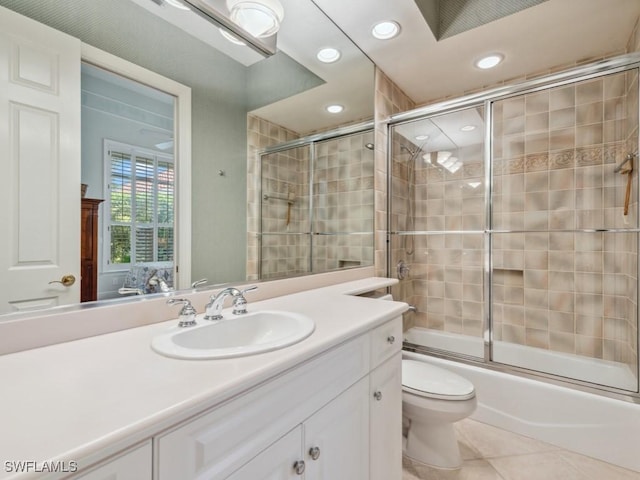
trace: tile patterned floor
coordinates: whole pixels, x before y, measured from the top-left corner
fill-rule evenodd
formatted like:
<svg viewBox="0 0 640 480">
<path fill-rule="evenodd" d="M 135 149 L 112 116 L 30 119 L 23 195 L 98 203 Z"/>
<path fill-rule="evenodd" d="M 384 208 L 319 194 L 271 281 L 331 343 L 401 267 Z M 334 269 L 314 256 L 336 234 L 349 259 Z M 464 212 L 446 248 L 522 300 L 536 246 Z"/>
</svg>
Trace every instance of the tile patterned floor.
<svg viewBox="0 0 640 480">
<path fill-rule="evenodd" d="M 407 458 L 403 458 L 403 480 L 640 480 L 640 473 L 635 472 L 565 450 L 555 446 L 493 427 L 470 419 L 466 419 L 456 424 L 459 445 L 464 462 L 460 470 L 439 470 L 422 465 Z"/>
</svg>

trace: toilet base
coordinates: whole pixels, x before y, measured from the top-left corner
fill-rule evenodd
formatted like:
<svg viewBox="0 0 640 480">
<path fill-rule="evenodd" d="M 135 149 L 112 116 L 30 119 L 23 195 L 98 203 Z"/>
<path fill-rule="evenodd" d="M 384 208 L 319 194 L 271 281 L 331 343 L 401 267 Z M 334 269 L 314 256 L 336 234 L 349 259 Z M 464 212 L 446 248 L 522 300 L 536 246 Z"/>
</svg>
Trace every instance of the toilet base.
<svg viewBox="0 0 640 480">
<path fill-rule="evenodd" d="M 449 469 L 459 469 L 462 465 L 462 460 L 454 428 L 452 423 L 441 423 L 417 424 L 414 420 L 409 428 L 403 453 L 408 457 L 421 463 L 438 468 Z"/>
</svg>

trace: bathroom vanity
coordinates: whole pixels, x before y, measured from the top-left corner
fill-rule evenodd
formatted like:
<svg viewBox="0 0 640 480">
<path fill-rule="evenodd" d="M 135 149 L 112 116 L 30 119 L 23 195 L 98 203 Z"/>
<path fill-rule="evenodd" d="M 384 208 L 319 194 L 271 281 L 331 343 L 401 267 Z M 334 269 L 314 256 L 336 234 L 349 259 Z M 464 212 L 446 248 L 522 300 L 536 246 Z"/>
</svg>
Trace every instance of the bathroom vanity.
<svg viewBox="0 0 640 480">
<path fill-rule="evenodd" d="M 0 374 L 9 387 L 0 416 L 4 431 L 0 436 L 0 453 L 4 463 L 0 478 L 53 478 L 137 480 L 303 478 L 307 479 L 392 480 L 401 478 L 401 376 L 402 314 L 407 304 L 349 296 L 384 286 L 385 279 L 366 279 L 248 304 L 251 311 L 286 310 L 308 316 L 315 321 L 315 332 L 300 343 L 264 354 L 219 360 L 182 360 L 164 357 L 150 350 L 151 340 L 175 324 L 175 320 L 0 357 Z M 7 472 L 19 462 L 32 460 L 41 468 L 46 461 L 61 467 L 78 466 L 77 472 Z"/>
</svg>

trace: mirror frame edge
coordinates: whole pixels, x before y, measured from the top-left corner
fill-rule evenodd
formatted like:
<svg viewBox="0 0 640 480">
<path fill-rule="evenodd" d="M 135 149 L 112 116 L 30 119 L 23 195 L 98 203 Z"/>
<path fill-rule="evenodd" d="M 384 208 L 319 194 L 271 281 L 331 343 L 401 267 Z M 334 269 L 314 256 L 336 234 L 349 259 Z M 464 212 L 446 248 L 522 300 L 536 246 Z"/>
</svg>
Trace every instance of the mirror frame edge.
<svg viewBox="0 0 640 480">
<path fill-rule="evenodd" d="M 175 278 L 176 290 L 186 288 L 191 282 L 191 171 L 192 154 L 191 133 L 191 88 L 119 57 L 82 42 L 81 47 L 81 61 L 144 84 L 169 94 L 175 97 L 174 118 L 174 159 L 177 179 L 176 186 L 178 193 L 176 200 L 175 215 L 175 227 L 178 233 L 175 237 L 175 249 L 177 260 L 175 264 Z"/>
</svg>

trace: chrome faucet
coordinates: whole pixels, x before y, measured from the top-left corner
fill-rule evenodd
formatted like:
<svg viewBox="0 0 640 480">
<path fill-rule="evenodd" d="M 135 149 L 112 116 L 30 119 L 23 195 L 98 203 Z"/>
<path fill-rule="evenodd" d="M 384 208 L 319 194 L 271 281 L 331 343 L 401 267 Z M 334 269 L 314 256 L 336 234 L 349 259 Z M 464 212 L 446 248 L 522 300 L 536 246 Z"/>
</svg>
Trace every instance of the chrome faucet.
<svg viewBox="0 0 640 480">
<path fill-rule="evenodd" d="M 212 295 L 209 302 L 205 307 L 205 320 L 218 320 L 223 318 L 221 314 L 226 296 L 233 296 L 233 314 L 238 315 L 248 313 L 246 308 L 247 302 L 244 296 L 245 293 L 256 290 L 258 286 L 251 286 L 241 291 L 234 287 L 228 287 L 221 291 L 216 295 Z"/>
<path fill-rule="evenodd" d="M 160 292 L 165 293 L 174 291 L 173 288 L 169 287 L 165 280 L 157 275 L 157 269 L 152 271 L 152 275 L 148 278 L 146 283 L 148 288 L 153 292 L 158 292 L 158 287 Z"/>
<path fill-rule="evenodd" d="M 166 303 L 169 305 L 182 304 L 183 306 L 179 314 L 179 322 L 178 327 L 184 328 L 185 327 L 191 327 L 196 325 L 196 311 L 191 304 L 190 300 L 183 298 L 169 298 Z"/>
</svg>

